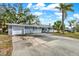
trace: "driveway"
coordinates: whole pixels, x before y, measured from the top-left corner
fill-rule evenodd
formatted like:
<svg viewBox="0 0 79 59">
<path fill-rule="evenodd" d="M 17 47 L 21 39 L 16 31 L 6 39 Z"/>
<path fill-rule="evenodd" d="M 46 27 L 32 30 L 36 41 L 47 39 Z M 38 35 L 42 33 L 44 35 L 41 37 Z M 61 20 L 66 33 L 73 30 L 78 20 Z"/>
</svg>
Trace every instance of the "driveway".
<svg viewBox="0 0 79 59">
<path fill-rule="evenodd" d="M 13 43 L 13 49 L 12 56 L 79 56 L 79 40 L 77 39 L 70 38 L 68 37 L 56 36 L 51 34 L 47 34 L 43 33 L 44 34 L 34 34 L 30 36 L 14 36 L 12 37 Z"/>
</svg>

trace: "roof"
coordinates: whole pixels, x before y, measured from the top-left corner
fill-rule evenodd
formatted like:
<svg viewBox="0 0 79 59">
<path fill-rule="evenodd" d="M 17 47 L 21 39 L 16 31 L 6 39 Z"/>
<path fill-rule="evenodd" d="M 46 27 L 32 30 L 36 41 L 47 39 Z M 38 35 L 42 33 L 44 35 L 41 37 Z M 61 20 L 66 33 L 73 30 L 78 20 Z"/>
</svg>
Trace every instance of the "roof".
<svg viewBox="0 0 79 59">
<path fill-rule="evenodd" d="M 21 24 L 9 24 L 11 23 L 7 24 L 7 25 L 12 26 L 22 26 L 33 27 L 37 27 L 48 28 L 52 28 L 52 26 L 46 25 L 33 25 Z"/>
</svg>

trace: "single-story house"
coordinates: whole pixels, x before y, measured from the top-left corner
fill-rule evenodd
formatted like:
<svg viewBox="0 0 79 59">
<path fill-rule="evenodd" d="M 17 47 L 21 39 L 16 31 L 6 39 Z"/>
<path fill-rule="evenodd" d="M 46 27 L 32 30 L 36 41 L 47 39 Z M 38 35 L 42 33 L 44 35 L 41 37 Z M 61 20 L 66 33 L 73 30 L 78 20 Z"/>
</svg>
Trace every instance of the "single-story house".
<svg viewBox="0 0 79 59">
<path fill-rule="evenodd" d="M 24 34 L 37 33 L 50 32 L 52 30 L 52 26 L 46 25 L 32 25 L 20 24 L 8 24 L 8 34 L 11 35 L 18 35 L 22 34 L 20 35 Z"/>
<path fill-rule="evenodd" d="M 65 29 L 65 31 L 69 32 L 73 32 L 75 29 L 75 27 L 73 26 L 67 26 Z"/>
</svg>

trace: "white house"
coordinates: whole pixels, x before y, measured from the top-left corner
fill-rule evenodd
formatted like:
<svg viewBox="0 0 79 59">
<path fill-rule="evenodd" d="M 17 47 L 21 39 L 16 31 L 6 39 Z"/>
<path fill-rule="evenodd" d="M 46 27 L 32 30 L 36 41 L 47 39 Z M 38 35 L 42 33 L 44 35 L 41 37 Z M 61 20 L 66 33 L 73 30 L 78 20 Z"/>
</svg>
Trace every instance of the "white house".
<svg viewBox="0 0 79 59">
<path fill-rule="evenodd" d="M 48 25 L 32 25 L 20 24 L 8 24 L 8 34 L 11 35 L 19 35 L 32 33 L 37 33 L 50 32 L 52 29 L 52 27 Z"/>
</svg>

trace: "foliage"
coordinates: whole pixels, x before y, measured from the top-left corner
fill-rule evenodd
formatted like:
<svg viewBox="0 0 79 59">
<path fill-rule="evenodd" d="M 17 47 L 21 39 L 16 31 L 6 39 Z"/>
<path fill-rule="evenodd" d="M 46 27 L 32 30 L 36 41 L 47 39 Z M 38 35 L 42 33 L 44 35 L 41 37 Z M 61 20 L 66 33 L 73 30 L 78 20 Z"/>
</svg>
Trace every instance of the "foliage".
<svg viewBox="0 0 79 59">
<path fill-rule="evenodd" d="M 75 26 L 76 20 L 72 20 L 68 21 L 69 25 L 70 26 Z"/>
<path fill-rule="evenodd" d="M 54 21 L 53 29 L 57 30 L 57 32 L 61 32 L 60 31 L 62 28 L 61 22 L 62 23 L 61 21 L 56 21 L 55 23 Z"/>
<path fill-rule="evenodd" d="M 19 23 L 25 24 L 29 24 L 30 25 L 31 24 L 35 24 L 36 22 L 37 25 L 36 21 L 39 21 L 38 16 L 34 15 L 31 13 L 29 8 L 27 8 L 23 9 L 23 7 L 22 3 L 14 4 L 7 3 L 9 4 L 5 3 L 7 4 L 2 3 L 0 6 L 1 7 L 0 10 L 0 25 L 1 23 L 0 27 L 2 27 L 3 31 L 4 32 L 5 32 L 7 28 L 6 23 L 14 23 L 21 24 Z M 35 23 L 34 23 L 34 22 L 35 22 Z"/>
<path fill-rule="evenodd" d="M 76 27 L 76 31 L 79 32 L 79 24 L 77 22 Z"/>
<path fill-rule="evenodd" d="M 72 28 L 72 30 L 71 32 L 75 32 L 76 30 L 76 20 L 70 20 L 69 22 L 68 20 L 69 26 L 70 27 Z"/>
<path fill-rule="evenodd" d="M 64 34 L 64 20 L 65 20 L 67 16 L 67 12 L 70 11 L 74 12 L 72 11 L 74 11 L 71 7 L 74 5 L 72 4 L 61 3 L 60 2 L 59 7 L 54 7 L 58 9 L 62 12 L 62 31 Z"/>
</svg>

